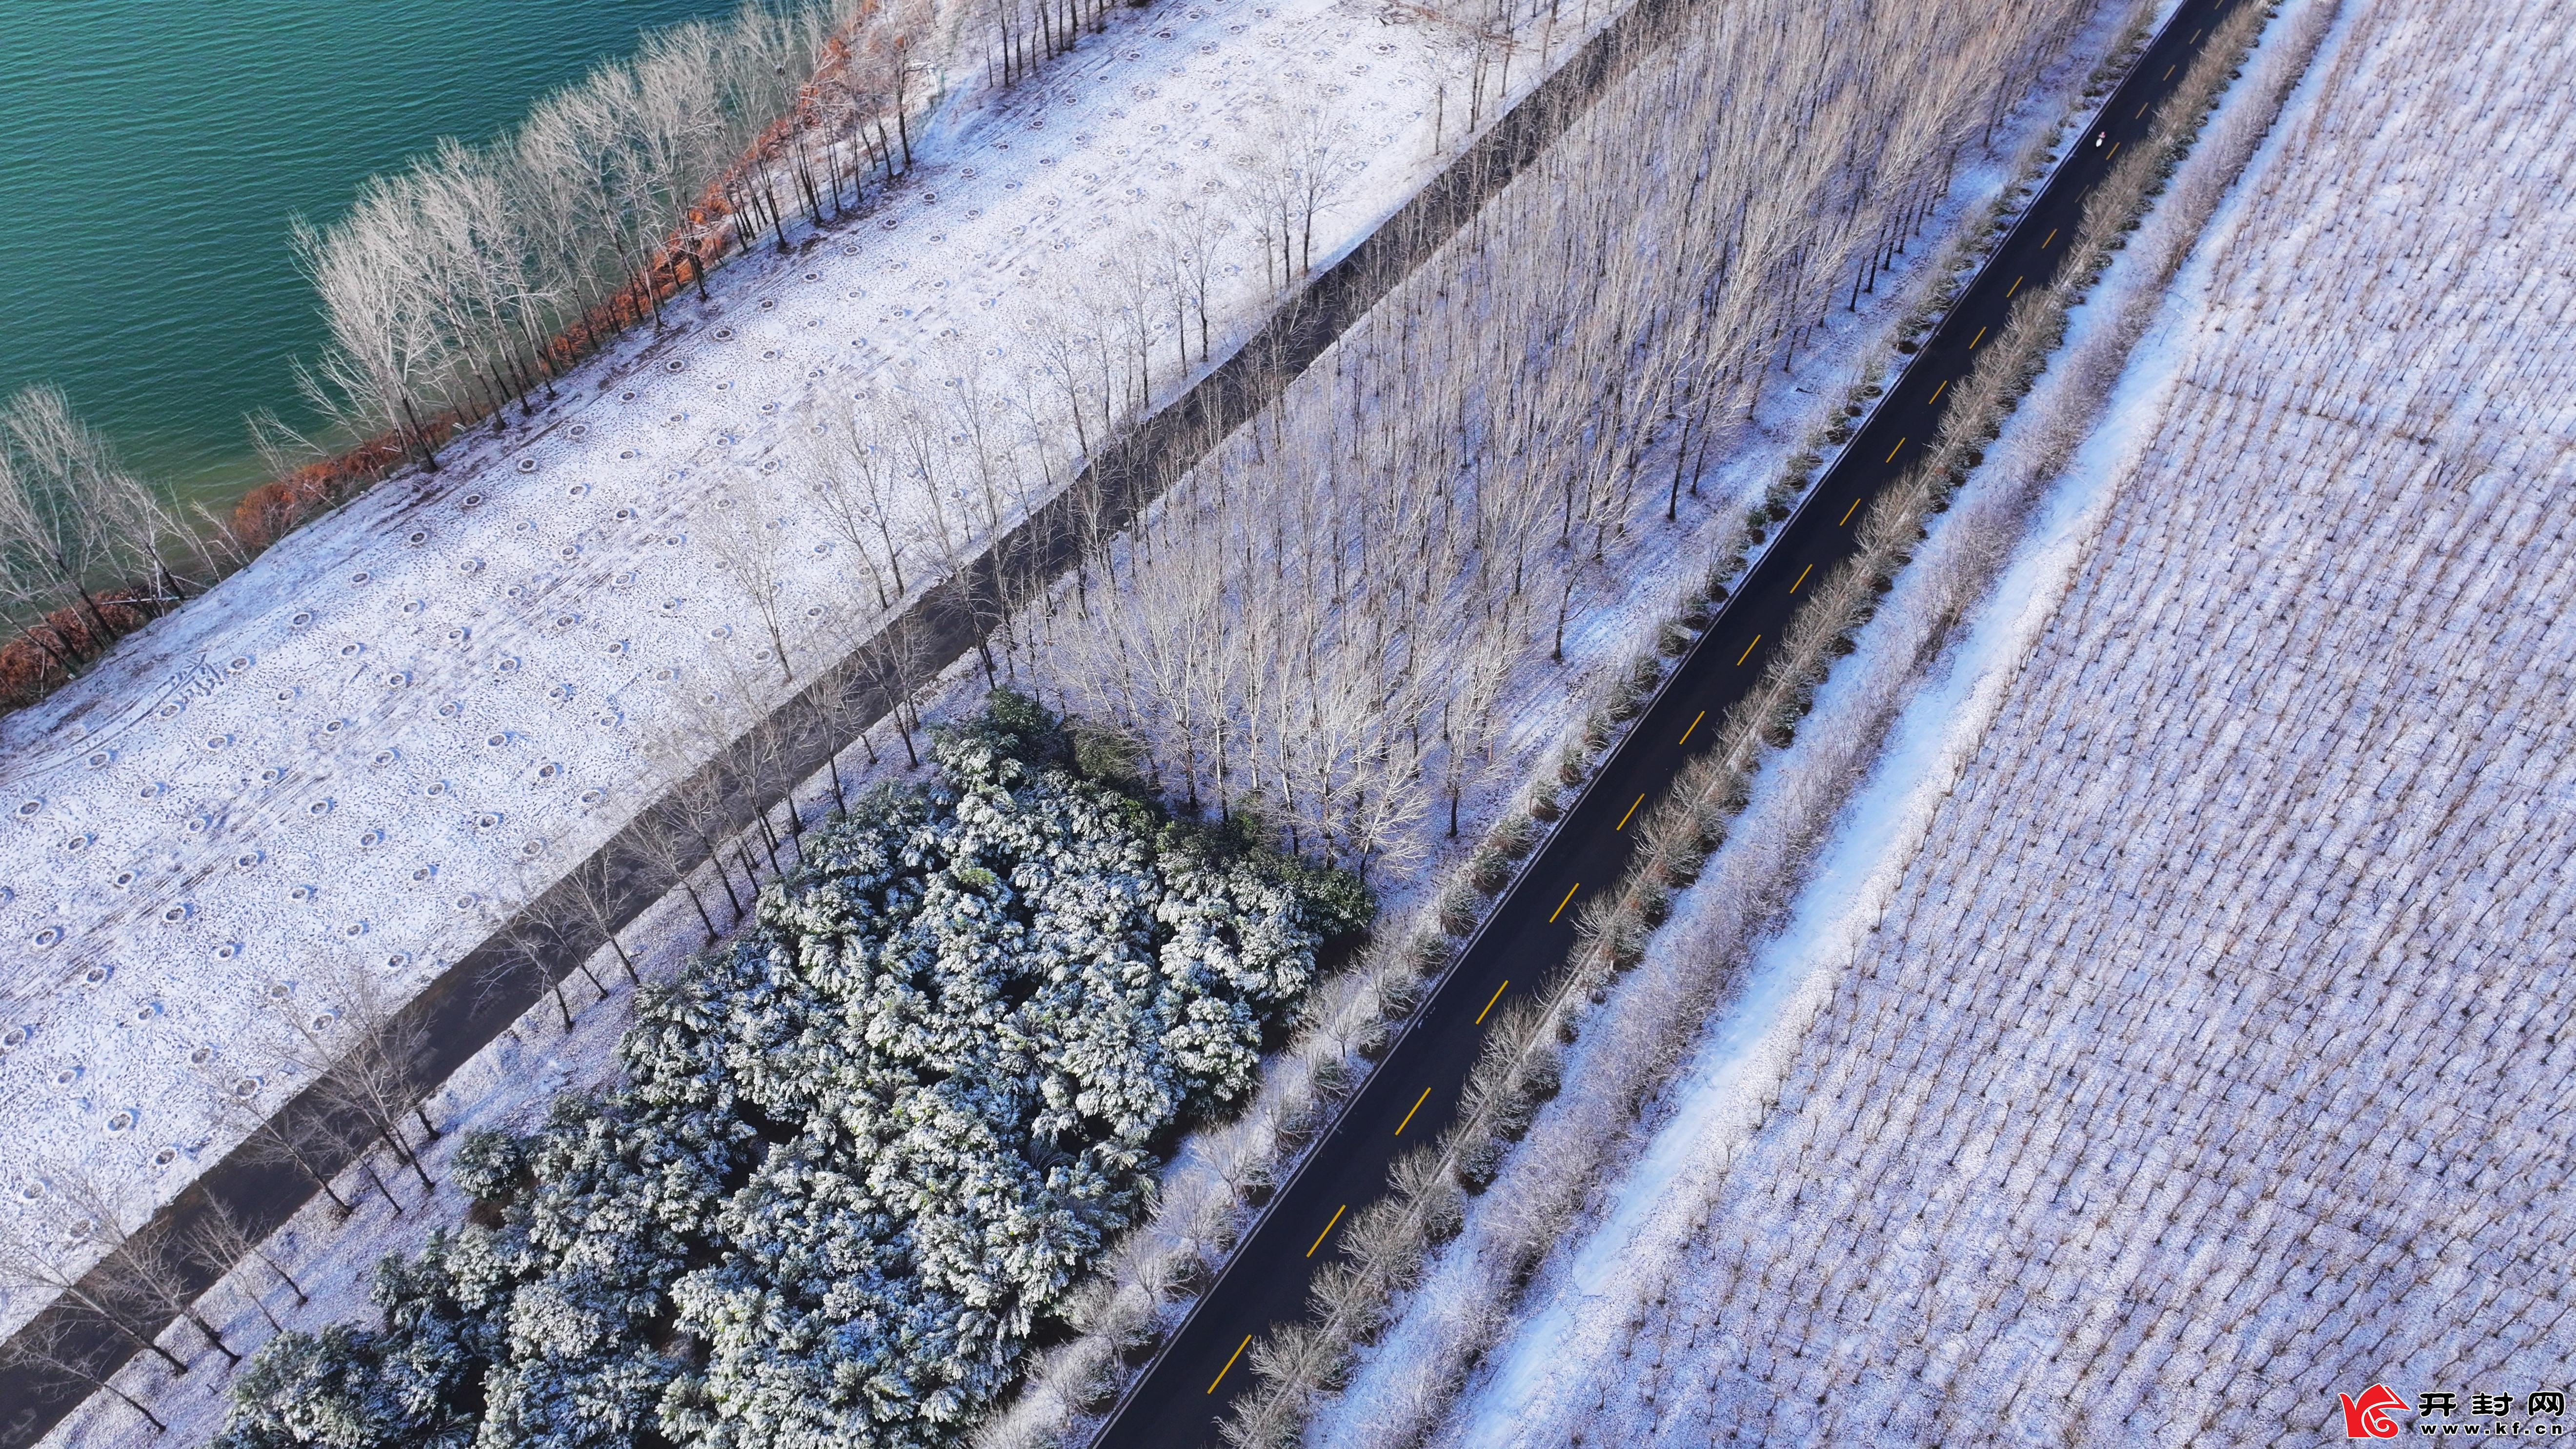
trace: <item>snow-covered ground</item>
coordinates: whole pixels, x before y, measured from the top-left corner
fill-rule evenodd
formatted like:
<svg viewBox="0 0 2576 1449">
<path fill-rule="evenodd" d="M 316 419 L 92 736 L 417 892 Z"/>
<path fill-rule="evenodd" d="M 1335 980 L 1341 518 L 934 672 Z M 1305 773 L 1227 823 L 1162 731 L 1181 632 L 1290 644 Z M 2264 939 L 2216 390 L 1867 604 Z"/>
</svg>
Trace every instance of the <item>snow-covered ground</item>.
<svg viewBox="0 0 2576 1449">
<path fill-rule="evenodd" d="M 426 982 L 784 690 L 779 661 L 748 591 L 772 584 L 797 675 L 846 650 L 880 607 L 852 540 L 834 532 L 800 481 L 811 426 L 867 431 L 890 461 L 889 517 L 910 587 L 1068 475 L 1074 442 L 1043 337 L 1113 336 L 1137 317 L 1164 397 L 1181 383 L 1169 287 L 1123 296 L 1121 272 L 1169 248 L 1184 201 L 1222 223 L 1210 293 L 1218 353 L 1257 324 L 1270 302 L 1245 181 L 1279 160 L 1281 133 L 1323 126 L 1342 194 L 1316 221 L 1316 264 L 1344 250 L 1429 176 L 1449 42 L 1405 11 L 1323 0 L 1168 5 L 1114 16 L 1109 31 L 1006 94 L 969 84 L 925 130 L 917 169 L 876 207 L 785 257 L 765 250 L 716 275 L 713 303 L 679 302 L 661 336 L 645 329 L 568 378 L 534 421 L 452 447 L 439 474 L 393 479 L 123 645 L 83 681 L 0 725 L 0 1131 L 11 1211 L 41 1195 L 47 1163 L 81 1161 L 129 1186 L 136 1212 L 166 1200 L 238 1138 L 211 1111 L 218 1093 L 274 1104 L 297 1089 L 291 1069 L 260 1044 L 269 1001 L 327 1010 L 319 983 L 348 968 L 376 972 L 397 998 Z M 19 1291 L 0 1304 L 0 1326 L 21 1323 L 37 1298 Z M 1117 391 L 1114 357 L 1084 386 Z"/>
<path fill-rule="evenodd" d="M 2571 303 L 2565 192 L 2570 56 L 2549 6 L 2443 11 L 2357 0 L 2328 40 L 2275 137 L 2180 281 L 2012 574 L 1836 834 L 1789 930 L 1755 964 L 1760 987 L 1704 1041 L 1673 1121 L 1502 1351 L 1447 1442 L 1483 1444 L 1793 1442 L 2312 1443 L 2337 1431 L 2337 1391 L 2510 1393 L 2512 1419 L 2568 1360 L 2565 997 L 2575 636 L 2562 616 L 2576 431 L 2557 322 Z"/>
<path fill-rule="evenodd" d="M 1576 617 L 1567 634 L 1565 666 L 1537 664 L 1513 678 L 1502 713 L 1513 721 L 1491 788 L 1469 799 L 1465 815 L 1468 841 L 1529 770 L 1540 768 L 1579 720 L 1597 685 L 1639 649 L 1680 588 L 1703 573 L 1711 549 L 1799 446 L 1820 411 L 1838 402 L 1864 352 L 1883 343 L 1901 310 L 1920 292 L 1919 261 L 1935 249 L 1920 248 L 1854 312 L 1832 311 L 1784 384 L 1767 391 L 1757 416 L 1731 430 L 1677 525 L 1662 521 L 1659 499 L 1641 502 L 1636 524 L 1613 551 L 1603 572 L 1618 586 Z M 586 1012 L 571 1041 L 560 1040 L 550 1002 L 541 1004 L 433 1101 L 442 1126 L 534 1120 L 554 1090 L 595 1086 L 609 1074 L 608 1044 L 623 1013 L 620 986 L 611 1005 Z M 362 1278 L 378 1255 L 412 1248 L 430 1225 L 451 1219 L 458 1204 L 445 1195 L 431 1208 L 394 1220 L 369 1188 L 360 1219 L 340 1225 L 325 1203 L 309 1207 L 284 1239 L 290 1272 L 308 1270 L 333 1292 L 302 1308 L 254 1266 L 237 1280 L 267 1287 L 267 1307 L 292 1326 L 308 1328 L 365 1314 Z M 178 1438 L 202 1437 L 221 1417 L 221 1404 L 205 1389 L 226 1376 L 209 1372 L 173 1381 L 148 1360 L 137 1360 L 119 1380 L 180 1426 Z M 55 1431 L 53 1443 L 142 1443 L 148 1431 L 130 1412 L 101 1397 Z M 1391 917 L 1401 917 L 1439 888 L 1455 853 L 1434 840 L 1427 868 L 1379 882 Z M 1928 222 L 1937 237 L 2003 179 L 1998 165 L 1964 169 L 1952 196 Z M 689 906 L 674 900 L 628 935 L 631 943 L 687 944 L 696 934 Z M 961 661 L 928 711 L 934 718 L 971 708 L 981 689 L 981 675 Z M 218 1294 L 239 1348 L 266 1336 L 266 1325 L 246 1302 Z M 1171 1178 L 1220 1171 L 1195 1137 L 1175 1156 Z M 221 1363 L 181 1326 L 164 1341 L 211 1371 Z M 841 762 L 855 783 L 867 773 L 855 750 Z M 594 969 L 615 986 L 615 967 L 594 962 Z M 590 994 L 576 977 L 576 1008 Z M 412 1188 L 397 1180 L 393 1189 L 410 1202 Z M 799 798 L 820 797 L 812 781 Z M 1648 468 L 1671 466 L 1666 454 Z M 889 770 L 902 757 L 889 749 Z"/>
</svg>

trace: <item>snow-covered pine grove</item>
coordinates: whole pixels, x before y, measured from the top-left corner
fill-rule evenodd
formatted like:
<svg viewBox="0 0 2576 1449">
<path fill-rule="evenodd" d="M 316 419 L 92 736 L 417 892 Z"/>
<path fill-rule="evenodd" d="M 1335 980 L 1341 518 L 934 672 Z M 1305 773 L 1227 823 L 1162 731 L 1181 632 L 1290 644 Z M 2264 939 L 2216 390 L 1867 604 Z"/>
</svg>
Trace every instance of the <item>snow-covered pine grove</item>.
<svg viewBox="0 0 2576 1449">
<path fill-rule="evenodd" d="M 481 1204 L 473 1221 L 378 1273 L 380 1321 L 278 1336 L 239 1377 L 225 1449 L 466 1444 L 920 1445 L 944 1443 L 1005 1384 L 1080 1274 L 1146 1200 L 1157 1145 L 1177 1125 L 1239 1097 L 1254 1080 L 1263 1043 L 1314 978 L 1318 945 L 1364 925 L 1372 907 L 1356 880 L 1166 819 L 1150 804 L 1081 776 L 1056 718 L 1004 691 L 978 720 L 938 731 L 933 786 L 880 788 L 810 835 L 793 876 L 763 889 L 757 925 L 638 1002 L 616 1091 L 561 1097 L 542 1132 L 469 1140 L 454 1174 Z"/>
<path fill-rule="evenodd" d="M 2576 854 L 2576 631 L 2561 606 L 2576 582 L 2576 413 L 2562 328 L 2576 304 L 2568 151 L 2576 57 L 2556 6 L 2425 7 L 2353 0 L 2272 142 L 2189 271 L 2134 384 L 2145 418 L 2070 587 L 1854 960 L 1827 969 L 1820 1009 L 1755 1091 L 1751 1136 L 1713 1118 L 1688 1154 L 1712 1167 L 1619 1261 L 1613 1292 L 1575 1306 L 1567 1352 L 1458 1443 L 2313 1443 L 2341 1432 L 2338 1391 L 2510 1393 L 2567 1387 L 2570 1277 L 2570 854 Z"/>
<path fill-rule="evenodd" d="M 1223 7 L 1185 3 L 1116 10 L 1071 53 L 996 89 L 964 55 L 947 76 L 949 102 L 912 134 L 913 167 L 864 212 L 818 234 L 790 216 L 791 254 L 760 247 L 663 308 L 665 315 L 535 395 L 536 415 L 447 446 L 438 475 L 394 477 L 132 637 L 50 699 L 0 721 L 0 1210 L 32 1226 L 53 1214 L 54 1167 L 81 1166 L 138 1222 L 308 1081 L 275 1017 L 310 1021 L 344 1010 L 352 981 L 396 1006 L 819 667 L 1064 481 L 1083 452 L 1256 324 L 1286 284 L 1277 254 L 1336 256 L 1423 180 L 1506 83 L 1520 93 L 1557 57 L 1609 12 L 1596 4 L 1468 13 L 1474 32 L 1406 11 L 1354 15 L 1324 0 Z M 52 1292 L 0 1285 L 0 1326 L 21 1324 Z M 894 658 L 904 688 L 927 687 L 939 661 Z M 1511 64 L 1489 42 L 1509 21 L 1529 32 Z"/>
</svg>

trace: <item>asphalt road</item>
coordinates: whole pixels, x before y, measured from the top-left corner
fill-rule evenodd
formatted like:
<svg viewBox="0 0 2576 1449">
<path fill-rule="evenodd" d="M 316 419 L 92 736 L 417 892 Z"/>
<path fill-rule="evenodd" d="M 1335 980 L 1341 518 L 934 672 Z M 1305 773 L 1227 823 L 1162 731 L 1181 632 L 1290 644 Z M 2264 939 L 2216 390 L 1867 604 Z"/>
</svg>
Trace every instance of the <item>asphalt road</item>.
<svg viewBox="0 0 2576 1449">
<path fill-rule="evenodd" d="M 1614 884 L 1626 869 L 1630 840 L 1620 827 L 1641 801 L 1659 798 L 1681 767 L 1716 734 L 1714 724 L 1757 680 L 1799 601 L 1796 588 L 1854 553 L 1865 503 L 1896 482 L 1945 417 L 1947 386 L 1969 371 L 1977 345 L 2002 328 L 2014 292 L 2052 281 L 2088 198 L 2124 144 L 2136 144 L 2218 19 L 2243 0 L 2184 0 L 2011 232 L 1679 667 L 1658 698 L 1607 760 L 1437 992 L 1425 1004 L 1301 1170 L 1282 1188 L 1219 1278 L 1114 1410 L 1094 1444 L 1100 1449 L 1176 1449 L 1220 1443 L 1216 1425 L 1236 1394 L 1253 1383 L 1243 1346 L 1274 1324 L 1303 1317 L 1309 1275 L 1337 1256 L 1335 1236 L 1350 1212 L 1381 1195 L 1395 1156 L 1448 1128 L 1492 1005 L 1541 982 L 1564 960 L 1573 941 L 1572 922 L 1586 895 Z"/>
</svg>

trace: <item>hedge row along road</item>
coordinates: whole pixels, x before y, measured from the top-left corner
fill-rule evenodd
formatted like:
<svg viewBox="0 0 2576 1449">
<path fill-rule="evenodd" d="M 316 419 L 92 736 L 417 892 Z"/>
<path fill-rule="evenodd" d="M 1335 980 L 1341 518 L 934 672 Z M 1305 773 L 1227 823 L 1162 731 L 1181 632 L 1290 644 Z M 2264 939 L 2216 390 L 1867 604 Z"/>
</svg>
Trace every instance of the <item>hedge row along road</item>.
<svg viewBox="0 0 2576 1449">
<path fill-rule="evenodd" d="M 1090 528 L 1121 529 L 1218 441 L 1259 411 L 1565 130 L 1679 5 L 1679 0 L 1639 0 L 1633 8 L 1578 51 L 1357 247 L 1294 296 L 1240 350 L 1091 463 L 1080 477 L 955 577 L 917 595 L 897 622 L 942 663 L 966 654 L 1014 601 L 1072 565 Z M 552 939 L 535 960 L 507 944 L 516 920 L 460 960 L 400 1011 L 399 1020 L 428 1043 L 412 1074 L 421 1095 L 435 1089 L 605 942 L 594 930 L 574 929 Z M 305 1176 L 248 1146 L 226 1156 L 134 1236 L 140 1250 L 190 1239 L 219 1204 L 259 1235 L 280 1226 L 314 1194 Z M 854 657 L 817 675 L 805 693 L 838 691 L 855 703 L 845 734 L 827 738 L 797 701 L 777 711 L 797 778 L 808 777 L 885 715 L 892 702 L 867 679 Z M 31 1362 L 0 1359 L 0 1449 L 28 1449 L 92 1391 L 82 1379 Z M 102 1318 L 66 1298 L 43 1310 L 26 1330 L 105 1375 L 137 1351 Z M 650 823 L 641 820 L 601 847 L 621 927 L 653 905 L 661 893 L 632 847 Z M 524 912 L 520 921 L 578 918 L 572 887 L 559 884 Z M 739 832 L 778 801 L 736 797 L 708 834 Z M 284 1105 L 275 1124 L 330 1118 L 326 1094 L 309 1091 Z M 118 1269 L 111 1261 L 84 1281 L 93 1294 L 109 1294 Z M 681 812 L 694 793 L 685 786 L 643 812 Z M 192 1259 L 182 1268 L 201 1293 L 217 1275 Z M 741 777 L 721 757 L 704 768 L 714 778 Z"/>
<path fill-rule="evenodd" d="M 1218 1421 L 1252 1378 L 1244 1363 L 1249 1343 L 1276 1325 L 1303 1318 L 1311 1273 L 1337 1259 L 1336 1228 L 1385 1191 L 1394 1159 L 1448 1129 L 1494 1006 L 1547 980 L 1574 946 L 1574 921 L 1588 892 L 1616 884 L 1629 864 L 1628 824 L 1717 733 L 1716 722 L 1753 687 L 1800 602 L 1799 587 L 1858 552 L 1857 531 L 1871 500 L 1898 485 L 1945 418 L 1948 386 L 1968 372 L 1980 343 L 2003 328 L 2013 294 L 2052 282 L 2087 203 L 2124 147 L 2147 137 L 2154 112 L 2223 17 L 2246 0 L 2184 0 L 2096 113 L 2080 138 L 1865 421 L 1596 773 L 1295 1175 L 1279 1189 L 1220 1275 L 1105 1420 L 1094 1449 L 1176 1449 L 1219 1444 Z"/>
</svg>

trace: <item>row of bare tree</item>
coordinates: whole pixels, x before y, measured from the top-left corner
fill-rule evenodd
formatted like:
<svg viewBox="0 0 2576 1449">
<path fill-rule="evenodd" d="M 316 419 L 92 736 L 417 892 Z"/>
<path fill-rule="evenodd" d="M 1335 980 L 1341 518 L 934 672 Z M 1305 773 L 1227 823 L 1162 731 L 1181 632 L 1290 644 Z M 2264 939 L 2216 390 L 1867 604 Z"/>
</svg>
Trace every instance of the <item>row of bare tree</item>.
<svg viewBox="0 0 2576 1449">
<path fill-rule="evenodd" d="M 1898 18 L 1859 4 L 1791 15 L 1763 5 L 1691 7 L 1673 51 L 1639 69 L 1253 423 L 1225 443 L 1134 534 L 1098 540 L 1071 597 L 1029 610 L 1020 623 L 1043 675 L 1071 702 L 1138 735 L 1173 794 L 1218 814 L 1249 808 L 1278 824 L 1287 842 L 1361 865 L 1418 850 L 1426 812 L 1455 812 L 1489 767 L 1510 681 L 1542 655 L 1556 657 L 1603 589 L 1623 536 L 1677 512 L 1713 448 L 1722 448 L 1829 308 L 1854 306 L 1947 190 L 1953 168 L 2086 14 L 2065 0 L 2021 0 L 2002 11 L 1954 2 Z"/>
<path fill-rule="evenodd" d="M 129 1180 L 95 1159 L 39 1161 L 28 1174 L 21 1209 L 0 1225 L 0 1284 L 41 1295 L 55 1305 L 9 1338 L 8 1365 L 78 1382 L 114 1397 L 160 1430 L 165 1423 L 115 1375 L 131 1355 L 146 1354 L 172 1376 L 186 1375 L 196 1355 L 164 1341 L 174 1324 L 236 1368 L 247 1354 L 224 1327 L 232 1312 L 213 1296 L 219 1287 L 253 1307 L 273 1332 L 281 1326 L 268 1297 L 282 1286 L 301 1306 L 309 1297 L 264 1211 L 215 1196 L 159 1221 Z M 400 1217 L 406 1204 L 377 1162 L 380 1149 L 396 1174 L 410 1173 L 426 1194 L 437 1187 L 424 1158 L 425 1145 L 443 1135 L 426 1110 L 416 1077 L 427 1039 L 368 970 L 346 962 L 323 966 L 311 979 L 270 985 L 244 1053 L 202 1046 L 192 1059 L 214 1119 L 248 1127 L 248 1159 L 305 1178 L 344 1219 L 360 1206 L 356 1194 L 370 1188 Z M 242 1072 L 253 1056 L 311 1086 L 288 1113 L 274 1115 L 259 1101 L 269 1082 Z"/>
<path fill-rule="evenodd" d="M 73 414 L 59 389 L 35 385 L 0 404 L 0 620 L 40 650 L 47 665 L 67 677 L 132 625 L 204 586 L 216 568 L 205 538 L 189 526 L 165 493 L 120 465 L 102 438 Z"/>
<path fill-rule="evenodd" d="M 634 57 L 602 63 L 587 79 L 543 99 L 513 132 L 484 147 L 449 142 L 402 173 L 372 178 L 346 218 L 297 230 L 296 246 L 321 296 L 332 340 L 305 379 L 311 400 L 358 436 L 408 429 L 445 410 L 478 417 L 550 384 L 567 356 L 547 345 L 566 331 L 630 325 L 660 294 L 638 279 L 703 282 L 707 263 L 770 232 L 783 245 L 791 217 L 818 224 L 854 202 L 871 169 L 890 178 L 910 163 L 909 117 L 921 82 L 915 52 L 933 38 L 935 0 L 900 0 L 857 19 L 848 0 L 748 1 L 729 21 L 691 21 L 649 35 Z M 763 164 L 740 166 L 760 146 Z"/>
</svg>

